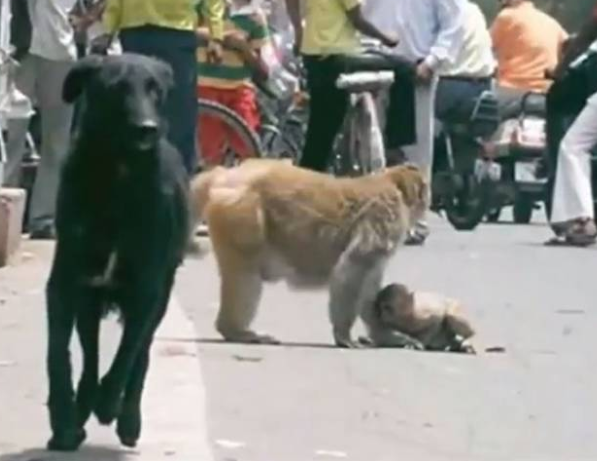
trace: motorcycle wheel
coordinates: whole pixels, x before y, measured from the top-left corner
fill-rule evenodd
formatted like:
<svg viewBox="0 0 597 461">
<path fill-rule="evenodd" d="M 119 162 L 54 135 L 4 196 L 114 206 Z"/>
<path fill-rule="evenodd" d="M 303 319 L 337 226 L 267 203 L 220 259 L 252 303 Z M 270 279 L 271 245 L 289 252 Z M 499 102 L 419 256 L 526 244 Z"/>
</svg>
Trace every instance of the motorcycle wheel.
<svg viewBox="0 0 597 461">
<path fill-rule="evenodd" d="M 516 199 L 513 209 L 514 222 L 517 224 L 529 224 L 531 221 L 534 209 L 534 203 L 533 199 L 524 195 L 519 195 Z"/>
<path fill-rule="evenodd" d="M 461 231 L 472 231 L 480 224 L 486 214 L 490 200 L 491 184 L 487 180 L 479 182 L 473 174 L 459 175 L 459 180 L 454 192 L 448 199 L 445 205 L 445 209 L 448 220 L 455 229 Z"/>
<path fill-rule="evenodd" d="M 502 209 L 500 208 L 496 208 L 487 213 L 486 218 L 487 222 L 491 223 L 495 223 L 499 222 L 500 216 L 501 218 Z"/>
</svg>

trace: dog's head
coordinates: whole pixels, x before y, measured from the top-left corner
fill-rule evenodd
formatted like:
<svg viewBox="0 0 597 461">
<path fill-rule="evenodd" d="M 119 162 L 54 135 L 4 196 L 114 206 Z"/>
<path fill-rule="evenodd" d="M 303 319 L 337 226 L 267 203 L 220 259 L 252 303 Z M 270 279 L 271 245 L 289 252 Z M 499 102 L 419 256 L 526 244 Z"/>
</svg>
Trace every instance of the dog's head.
<svg viewBox="0 0 597 461">
<path fill-rule="evenodd" d="M 405 203 L 411 212 L 410 217 L 413 224 L 423 217 L 429 205 L 429 186 L 424 176 L 416 166 L 409 164 L 389 168 L 386 172 L 390 179 L 401 192 Z"/>
<path fill-rule="evenodd" d="M 70 104 L 80 98 L 84 99 L 81 116 L 81 124 L 106 133 L 112 138 L 137 150 L 149 150 L 156 146 L 163 128 L 161 115 L 167 94 L 173 84 L 173 74 L 169 65 L 156 59 L 134 54 L 124 54 L 117 56 L 102 56 L 92 55 L 79 61 L 68 74 L 63 85 L 63 99 Z"/>
</svg>

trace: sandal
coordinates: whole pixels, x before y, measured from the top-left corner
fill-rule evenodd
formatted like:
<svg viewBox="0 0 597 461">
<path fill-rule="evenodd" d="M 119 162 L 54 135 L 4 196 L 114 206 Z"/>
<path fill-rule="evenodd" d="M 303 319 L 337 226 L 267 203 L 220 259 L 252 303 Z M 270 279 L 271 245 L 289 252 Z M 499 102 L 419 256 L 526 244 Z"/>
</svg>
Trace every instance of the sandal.
<svg viewBox="0 0 597 461">
<path fill-rule="evenodd" d="M 554 229 L 556 233 L 556 237 L 547 243 L 550 245 L 558 245 L 584 247 L 595 244 L 597 240 L 597 228 L 594 221 L 589 218 L 578 218 L 580 219 L 573 220 L 561 225 L 558 224 Z"/>
<path fill-rule="evenodd" d="M 596 243 L 597 237 L 597 229 L 593 219 L 584 218 L 573 221 L 565 234 L 565 239 L 568 244 L 575 246 L 588 246 Z"/>
</svg>

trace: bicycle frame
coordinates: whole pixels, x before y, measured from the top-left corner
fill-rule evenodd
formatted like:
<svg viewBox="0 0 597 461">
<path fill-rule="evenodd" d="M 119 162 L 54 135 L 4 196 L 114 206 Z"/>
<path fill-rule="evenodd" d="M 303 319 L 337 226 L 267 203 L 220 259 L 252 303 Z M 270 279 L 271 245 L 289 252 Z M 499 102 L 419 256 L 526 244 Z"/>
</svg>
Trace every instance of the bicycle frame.
<svg viewBox="0 0 597 461">
<path fill-rule="evenodd" d="M 358 72 L 342 74 L 338 80 L 337 86 L 350 92 L 350 100 L 349 107 L 340 136 L 339 149 L 336 150 L 336 161 L 339 166 L 337 174 L 359 175 L 370 174 L 383 170 L 386 166 L 386 160 L 385 149 L 376 99 L 378 92 L 388 87 L 393 83 L 394 77 L 393 72 Z"/>
</svg>

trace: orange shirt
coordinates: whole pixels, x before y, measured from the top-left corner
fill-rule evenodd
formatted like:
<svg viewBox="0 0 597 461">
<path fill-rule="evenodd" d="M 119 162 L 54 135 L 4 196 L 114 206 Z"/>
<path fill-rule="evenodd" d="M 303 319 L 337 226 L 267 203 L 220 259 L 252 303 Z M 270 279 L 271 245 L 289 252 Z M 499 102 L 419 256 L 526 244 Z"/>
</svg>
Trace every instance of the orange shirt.
<svg viewBox="0 0 597 461">
<path fill-rule="evenodd" d="M 547 91 L 552 81 L 545 78 L 545 71 L 554 69 L 558 62 L 562 46 L 568 35 L 561 25 L 553 18 L 536 8 L 532 2 L 526 0 L 517 6 L 504 8 L 498 15 L 491 28 L 494 51 L 498 62 L 498 84 L 502 86 L 524 90 Z"/>
</svg>

